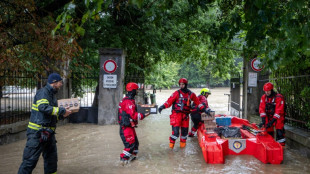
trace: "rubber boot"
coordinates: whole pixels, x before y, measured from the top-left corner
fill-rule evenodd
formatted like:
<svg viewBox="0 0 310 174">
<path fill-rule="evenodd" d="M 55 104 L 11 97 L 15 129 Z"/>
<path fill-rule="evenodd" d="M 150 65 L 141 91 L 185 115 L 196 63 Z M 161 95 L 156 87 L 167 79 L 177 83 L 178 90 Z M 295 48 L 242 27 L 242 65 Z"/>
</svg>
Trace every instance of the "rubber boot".
<svg viewBox="0 0 310 174">
<path fill-rule="evenodd" d="M 180 142 L 180 148 L 184 148 L 186 146 L 186 142 Z"/>
<path fill-rule="evenodd" d="M 121 158 L 120 157 L 120 161 L 122 166 L 127 165 L 129 161 L 127 160 L 129 159 Z"/>
<path fill-rule="evenodd" d="M 169 146 L 172 150 L 174 147 L 174 143 L 170 143 Z"/>
<path fill-rule="evenodd" d="M 137 156 L 132 154 L 132 156 L 128 159 L 128 163 L 135 160 Z"/>
</svg>

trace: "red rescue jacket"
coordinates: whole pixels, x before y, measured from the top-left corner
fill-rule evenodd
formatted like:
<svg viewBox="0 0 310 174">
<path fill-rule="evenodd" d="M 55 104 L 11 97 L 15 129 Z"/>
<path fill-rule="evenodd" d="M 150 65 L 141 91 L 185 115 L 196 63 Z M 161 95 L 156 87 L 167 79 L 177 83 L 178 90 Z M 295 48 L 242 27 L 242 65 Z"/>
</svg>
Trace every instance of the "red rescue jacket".
<svg viewBox="0 0 310 174">
<path fill-rule="evenodd" d="M 203 104 L 200 103 L 197 97 L 194 93 L 189 90 L 185 93 L 183 92 L 179 89 L 172 94 L 164 104 L 165 106 L 165 108 L 169 108 L 172 104 L 172 110 L 173 112 L 177 112 L 190 113 L 191 107 L 191 101 L 193 101 L 198 107 L 201 111 L 204 107 Z"/>
<path fill-rule="evenodd" d="M 209 108 L 207 99 L 204 95 L 200 95 L 199 94 L 198 99 L 202 105 L 204 105 L 205 108 Z M 193 104 L 191 113 L 193 113 L 191 114 L 197 113 L 199 112 L 201 115 L 201 112 L 197 106 L 197 104 L 196 106 L 194 102 Z"/>
<path fill-rule="evenodd" d="M 134 127 L 138 124 L 138 120 L 141 120 L 145 118 L 145 115 L 141 113 L 138 113 L 136 110 L 135 100 L 127 97 L 124 97 L 122 101 L 119 103 L 118 116 L 118 123 L 122 126 L 131 127 L 129 126 Z"/>
<path fill-rule="evenodd" d="M 279 119 L 280 117 L 284 117 L 285 113 L 285 103 L 284 98 L 281 94 L 277 94 L 271 97 L 267 97 L 267 95 L 265 94 L 261 97 L 259 109 L 260 117 L 265 117 Z"/>
</svg>

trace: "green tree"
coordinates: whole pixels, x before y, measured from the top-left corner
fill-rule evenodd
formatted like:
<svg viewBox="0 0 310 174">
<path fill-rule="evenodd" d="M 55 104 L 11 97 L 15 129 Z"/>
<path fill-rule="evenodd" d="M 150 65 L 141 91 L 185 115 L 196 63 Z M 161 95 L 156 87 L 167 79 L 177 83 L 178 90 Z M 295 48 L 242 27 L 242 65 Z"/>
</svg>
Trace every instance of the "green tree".
<svg viewBox="0 0 310 174">
<path fill-rule="evenodd" d="M 60 68 L 68 67 L 67 62 L 70 60 L 81 51 L 75 40 L 70 37 L 70 33 L 65 34 L 60 30 L 52 37 L 51 32 L 57 25 L 53 17 L 50 13 L 53 13 L 57 8 L 53 7 L 63 5 L 69 1 L 59 2 L 56 6 L 53 2 L 48 4 L 47 1 L 38 2 L 33 0 L 15 0 L 7 1 L 0 1 L 0 33 L 1 37 L 0 48 L 0 69 L 23 70 L 29 70 L 43 74 L 53 71 L 60 71 Z"/>
<path fill-rule="evenodd" d="M 154 85 L 152 86 L 156 89 L 166 88 L 170 89 L 172 86 L 177 84 L 178 82 L 178 72 L 180 68 L 180 65 L 177 63 L 170 62 L 168 63 L 159 63 L 152 67 L 151 73 L 147 76 L 146 75 L 145 83 L 147 84 Z"/>
<path fill-rule="evenodd" d="M 91 47 L 89 44 L 83 44 L 81 48 L 95 53 L 98 48 L 103 47 L 118 47 L 127 50 L 126 68 L 126 72 L 137 71 L 149 75 L 147 69 L 162 61 L 166 61 L 181 62 L 185 59 L 191 61 L 199 61 L 203 62 L 202 66 L 206 66 L 211 62 L 215 62 L 213 71 L 217 74 L 226 76 L 231 71 L 233 61 L 226 61 L 234 57 L 229 54 L 235 54 L 233 49 L 227 48 L 227 44 L 235 46 L 235 43 L 228 42 L 219 44 L 214 46 L 215 39 L 209 36 L 212 33 L 218 33 L 216 28 L 219 24 L 216 20 L 220 13 L 216 7 L 208 8 L 202 4 L 200 5 L 193 1 L 179 0 L 181 1 L 152 1 L 148 0 L 142 1 L 90 1 L 75 1 L 70 3 L 70 8 L 66 8 L 58 18 L 58 25 L 57 29 L 62 26 L 73 32 L 77 33 L 76 26 L 80 27 L 79 31 L 84 31 L 79 34 L 84 36 L 79 43 L 91 43 Z M 74 17 L 75 20 L 70 20 Z"/>
</svg>

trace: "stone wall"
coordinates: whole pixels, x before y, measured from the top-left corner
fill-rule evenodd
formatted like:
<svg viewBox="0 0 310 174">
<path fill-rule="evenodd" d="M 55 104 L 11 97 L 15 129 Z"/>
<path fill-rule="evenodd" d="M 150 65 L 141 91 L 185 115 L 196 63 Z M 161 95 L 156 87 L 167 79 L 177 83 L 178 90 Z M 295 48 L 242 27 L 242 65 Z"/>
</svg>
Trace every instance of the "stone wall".
<svg viewBox="0 0 310 174">
<path fill-rule="evenodd" d="M 0 145 L 6 144 L 21 140 L 26 138 L 26 131 L 29 121 L 30 120 L 24 120 L 26 121 L 22 121 L 11 124 L 5 125 L 1 125 L 0 128 Z M 58 126 L 68 123 L 68 119 L 64 119 L 66 120 L 61 120 L 57 123 L 57 127 Z"/>
</svg>

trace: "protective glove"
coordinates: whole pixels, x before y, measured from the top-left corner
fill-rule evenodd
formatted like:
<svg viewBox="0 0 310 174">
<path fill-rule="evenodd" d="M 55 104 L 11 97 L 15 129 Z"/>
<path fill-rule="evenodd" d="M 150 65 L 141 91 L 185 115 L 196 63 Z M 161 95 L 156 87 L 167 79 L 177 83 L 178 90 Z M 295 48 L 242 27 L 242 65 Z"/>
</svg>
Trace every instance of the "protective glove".
<svg viewBox="0 0 310 174">
<path fill-rule="evenodd" d="M 161 115 L 161 111 L 166 108 L 164 107 L 166 106 L 162 105 L 159 107 L 159 112 Z"/>
<path fill-rule="evenodd" d="M 268 125 L 267 123 L 266 127 L 267 128 L 271 127 L 276 120 L 274 117 L 269 123 L 268 121 Z"/>
<path fill-rule="evenodd" d="M 266 122 L 266 117 L 262 117 L 262 122 L 257 126 L 260 128 L 264 126 Z"/>
<path fill-rule="evenodd" d="M 211 109 L 209 108 L 205 108 L 204 111 L 207 115 L 210 115 Z"/>
<path fill-rule="evenodd" d="M 51 136 L 54 132 L 50 129 L 43 129 L 41 132 L 40 142 L 45 142 L 49 141 L 49 140 Z"/>
</svg>

